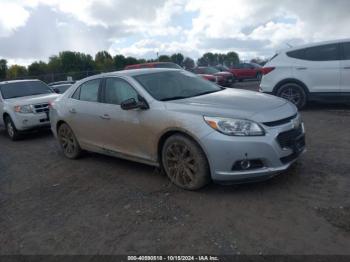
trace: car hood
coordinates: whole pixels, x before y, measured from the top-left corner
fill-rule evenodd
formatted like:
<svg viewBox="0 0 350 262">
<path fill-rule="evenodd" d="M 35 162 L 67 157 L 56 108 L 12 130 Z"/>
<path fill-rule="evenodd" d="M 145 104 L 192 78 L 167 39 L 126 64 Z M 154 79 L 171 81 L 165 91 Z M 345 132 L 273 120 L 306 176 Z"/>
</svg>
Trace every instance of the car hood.
<svg viewBox="0 0 350 262">
<path fill-rule="evenodd" d="M 16 98 L 8 99 L 5 102 L 17 105 L 24 105 L 37 104 L 51 102 L 57 99 L 61 95 L 53 93 L 51 94 L 46 94 L 30 96 Z"/>
<path fill-rule="evenodd" d="M 178 100 L 170 101 L 166 103 L 167 110 L 211 116 L 228 117 L 234 118 L 247 119 L 262 123 L 280 120 L 291 116 L 297 113 L 297 110 L 295 106 L 286 100 L 270 95 L 257 92 L 235 89 L 225 89 L 225 90 L 214 93 L 196 97 Z"/>
</svg>

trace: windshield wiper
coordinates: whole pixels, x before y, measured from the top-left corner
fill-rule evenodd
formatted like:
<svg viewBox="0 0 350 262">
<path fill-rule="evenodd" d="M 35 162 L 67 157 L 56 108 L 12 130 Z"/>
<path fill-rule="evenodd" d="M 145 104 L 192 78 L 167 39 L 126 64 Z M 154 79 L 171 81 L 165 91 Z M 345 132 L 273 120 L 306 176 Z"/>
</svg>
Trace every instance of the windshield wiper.
<svg viewBox="0 0 350 262">
<path fill-rule="evenodd" d="M 166 101 L 175 100 L 189 98 L 185 96 L 173 96 L 175 97 L 170 97 L 161 99 L 160 101 Z"/>
</svg>

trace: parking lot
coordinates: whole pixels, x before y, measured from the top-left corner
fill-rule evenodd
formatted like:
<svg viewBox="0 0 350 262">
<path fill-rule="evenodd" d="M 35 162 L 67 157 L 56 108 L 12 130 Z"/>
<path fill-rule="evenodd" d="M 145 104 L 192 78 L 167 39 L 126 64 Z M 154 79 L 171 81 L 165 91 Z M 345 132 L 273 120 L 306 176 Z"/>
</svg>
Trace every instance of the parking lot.
<svg viewBox="0 0 350 262">
<path fill-rule="evenodd" d="M 350 105 L 309 105 L 302 113 L 307 133 L 307 152 L 290 171 L 266 182 L 252 184 L 225 186 L 212 184 L 202 190 L 194 192 L 184 191 L 169 183 L 168 179 L 155 168 L 132 162 L 95 154 L 87 154 L 78 161 L 66 160 L 60 151 L 58 145 L 49 131 L 35 133 L 18 142 L 12 142 L 6 138 L 5 131 L 0 132 L 0 254 L 204 254 L 350 254 L 350 135 Z M 257 81 L 237 83 L 238 88 L 257 90 Z"/>
</svg>

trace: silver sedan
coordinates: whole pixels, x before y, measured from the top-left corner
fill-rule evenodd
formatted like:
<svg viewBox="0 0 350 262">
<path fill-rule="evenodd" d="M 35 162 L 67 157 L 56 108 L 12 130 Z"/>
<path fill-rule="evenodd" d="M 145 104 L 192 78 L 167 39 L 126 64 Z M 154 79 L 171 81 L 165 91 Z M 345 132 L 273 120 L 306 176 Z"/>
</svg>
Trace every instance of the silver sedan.
<svg viewBox="0 0 350 262">
<path fill-rule="evenodd" d="M 50 112 L 52 131 L 58 139 L 65 156 L 71 159 L 77 159 L 83 150 L 96 152 L 161 167 L 173 183 L 182 188 L 192 190 L 199 189 L 211 181 L 237 183 L 267 179 L 288 169 L 305 150 L 304 127 L 295 105 L 283 99 L 256 92 L 234 89 L 225 89 L 184 70 L 168 69 L 139 69 L 103 74 L 87 78 L 75 84 L 63 95 L 53 103 Z"/>
</svg>

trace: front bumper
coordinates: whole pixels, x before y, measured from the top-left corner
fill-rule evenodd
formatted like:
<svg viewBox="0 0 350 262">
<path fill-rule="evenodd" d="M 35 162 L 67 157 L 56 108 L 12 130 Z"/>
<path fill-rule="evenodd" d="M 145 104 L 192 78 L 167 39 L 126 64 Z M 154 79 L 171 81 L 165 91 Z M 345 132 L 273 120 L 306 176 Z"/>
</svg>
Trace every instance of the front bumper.
<svg viewBox="0 0 350 262">
<path fill-rule="evenodd" d="M 18 131 L 24 131 L 43 127 L 50 126 L 50 122 L 49 118 L 48 113 L 31 113 L 29 114 L 15 113 L 15 117 L 13 119 L 14 123 Z"/>
<path fill-rule="evenodd" d="M 239 137 L 227 136 L 217 132 L 214 132 L 202 139 L 203 147 L 206 152 L 210 166 L 212 179 L 218 182 L 230 182 L 239 183 L 267 179 L 285 171 L 306 151 L 305 144 L 301 145 L 298 149 L 292 148 L 282 148 L 277 138 L 279 134 L 293 129 L 293 125 L 288 123 L 282 126 L 270 128 L 266 128 L 266 135 L 258 137 Z M 236 164 L 243 160 L 259 160 L 262 164 L 261 166 L 245 170 L 238 170 L 234 168 Z M 305 137 L 304 129 L 302 125 L 302 132 L 298 139 L 304 141 Z"/>
</svg>

